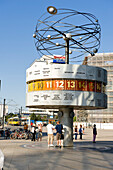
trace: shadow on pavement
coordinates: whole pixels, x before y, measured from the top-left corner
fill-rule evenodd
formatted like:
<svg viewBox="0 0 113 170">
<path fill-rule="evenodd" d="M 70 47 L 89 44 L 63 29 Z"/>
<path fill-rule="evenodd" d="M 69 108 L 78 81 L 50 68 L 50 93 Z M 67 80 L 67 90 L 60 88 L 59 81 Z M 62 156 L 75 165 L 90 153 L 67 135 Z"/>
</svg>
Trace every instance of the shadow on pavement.
<svg viewBox="0 0 113 170">
<path fill-rule="evenodd" d="M 86 151 L 84 152 L 93 151 L 102 152 L 113 153 L 113 142 L 111 141 L 98 141 L 95 143 L 94 143 L 91 141 L 81 141 L 83 142 L 75 141 L 77 142 L 73 142 L 73 147 L 78 150 L 81 151 Z"/>
</svg>

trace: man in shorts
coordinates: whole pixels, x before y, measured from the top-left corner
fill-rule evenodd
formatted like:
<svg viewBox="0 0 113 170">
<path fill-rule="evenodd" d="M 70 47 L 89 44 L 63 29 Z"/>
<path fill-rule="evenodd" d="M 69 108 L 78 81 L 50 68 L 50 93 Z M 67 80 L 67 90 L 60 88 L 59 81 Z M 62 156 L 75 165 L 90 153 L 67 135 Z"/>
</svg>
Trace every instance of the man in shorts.
<svg viewBox="0 0 113 170">
<path fill-rule="evenodd" d="M 47 126 L 48 140 L 48 148 L 50 146 L 54 146 L 53 143 L 53 132 L 54 128 L 52 124 L 51 125 L 51 121 L 49 121 L 49 124 Z M 51 140 L 51 145 L 50 143 Z"/>
<path fill-rule="evenodd" d="M 55 126 L 56 131 L 57 135 L 56 133 L 57 142 L 57 146 L 60 146 L 61 148 L 61 136 L 63 127 L 61 123 L 60 125 L 60 121 L 58 121 L 56 127 Z"/>
</svg>

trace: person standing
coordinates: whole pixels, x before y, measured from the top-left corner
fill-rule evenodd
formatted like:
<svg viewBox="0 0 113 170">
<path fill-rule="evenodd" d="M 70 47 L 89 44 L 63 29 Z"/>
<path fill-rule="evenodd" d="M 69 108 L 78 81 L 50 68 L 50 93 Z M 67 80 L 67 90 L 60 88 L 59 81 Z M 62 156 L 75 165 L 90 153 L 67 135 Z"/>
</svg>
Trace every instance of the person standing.
<svg viewBox="0 0 113 170">
<path fill-rule="evenodd" d="M 48 147 L 53 146 L 54 146 L 53 143 L 53 132 L 54 128 L 52 124 L 51 125 L 51 121 L 50 120 L 47 126 L 48 140 Z M 51 140 L 51 145 L 50 143 Z"/>
<path fill-rule="evenodd" d="M 75 127 L 75 140 L 77 140 L 78 131 L 77 124 Z"/>
<path fill-rule="evenodd" d="M 31 129 L 32 135 L 32 139 L 30 140 L 35 141 L 35 137 L 36 131 L 35 130 L 35 126 L 33 125 Z"/>
<path fill-rule="evenodd" d="M 84 123 L 83 125 L 83 135 L 84 133 L 84 129 L 85 131 Z"/>
<path fill-rule="evenodd" d="M 39 140 L 42 141 L 42 124 L 40 124 L 42 123 L 38 124 L 38 128 L 39 132 L 38 135 L 38 139 L 37 140 L 41 139 Z"/>
<path fill-rule="evenodd" d="M 56 130 L 57 135 L 56 133 L 57 141 L 57 146 L 60 146 L 61 148 L 61 139 L 62 131 L 63 127 L 61 123 L 60 125 L 60 121 L 57 121 L 57 124 L 55 128 Z"/>
<path fill-rule="evenodd" d="M 94 124 L 93 131 L 93 143 L 97 143 L 95 142 L 97 133 L 96 124 Z"/>
<path fill-rule="evenodd" d="M 25 132 L 29 131 L 28 130 L 28 126 L 25 122 L 24 127 Z"/>
<path fill-rule="evenodd" d="M 33 122 L 31 122 L 31 128 L 33 126 Z"/>
<path fill-rule="evenodd" d="M 82 125 L 80 125 L 79 133 L 80 137 L 81 141 L 82 139 Z"/>
<path fill-rule="evenodd" d="M 38 135 L 39 131 L 38 126 L 35 127 L 36 135 L 36 139 L 38 142 Z"/>
</svg>

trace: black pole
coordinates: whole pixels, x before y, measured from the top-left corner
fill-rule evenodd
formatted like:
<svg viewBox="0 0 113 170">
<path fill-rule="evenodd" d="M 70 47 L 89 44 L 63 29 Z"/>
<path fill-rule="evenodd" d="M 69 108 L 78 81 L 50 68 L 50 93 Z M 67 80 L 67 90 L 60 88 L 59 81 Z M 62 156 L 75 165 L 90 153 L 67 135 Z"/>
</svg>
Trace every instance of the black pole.
<svg viewBox="0 0 113 170">
<path fill-rule="evenodd" d="M 3 128 L 4 130 L 4 125 L 5 119 L 4 121 L 5 117 L 5 100 L 7 99 L 4 99 L 3 108 Z"/>
<path fill-rule="evenodd" d="M 21 106 L 20 117 L 20 123 L 23 123 L 21 122 L 22 112 L 22 108 Z"/>
<path fill-rule="evenodd" d="M 22 117 L 22 106 L 21 108 L 21 112 L 20 113 Z"/>
<path fill-rule="evenodd" d="M 20 114 L 20 108 L 19 110 L 19 116 Z"/>
<path fill-rule="evenodd" d="M 66 39 L 65 42 L 65 64 L 69 64 L 69 39 Z"/>
</svg>

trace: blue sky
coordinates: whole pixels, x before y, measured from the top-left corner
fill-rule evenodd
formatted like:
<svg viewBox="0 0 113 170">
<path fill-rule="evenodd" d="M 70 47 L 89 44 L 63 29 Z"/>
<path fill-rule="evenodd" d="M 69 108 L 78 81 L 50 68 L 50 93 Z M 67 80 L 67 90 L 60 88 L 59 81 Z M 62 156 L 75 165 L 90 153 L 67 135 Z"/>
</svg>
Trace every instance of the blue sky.
<svg viewBox="0 0 113 170">
<path fill-rule="evenodd" d="M 89 0 L 50 0 L 0 0 L 0 78 L 2 82 L 0 96 L 0 103 L 3 103 L 3 99 L 5 98 L 7 103 L 13 105 L 14 103 L 18 104 L 17 108 L 13 107 L 15 106 L 10 107 L 10 111 L 17 111 L 21 106 L 25 108 L 26 83 L 26 70 L 30 65 L 38 56 L 38 54 L 35 48 L 34 41 L 32 36 L 34 32 L 37 20 L 46 10 L 48 6 L 54 6 L 57 8 L 65 8 L 74 9 L 78 11 L 84 12 L 88 12 L 95 15 L 99 20 L 100 25 L 102 30 L 101 37 L 101 46 L 98 52 L 113 52 L 113 41 L 112 43 L 113 35 L 113 0 L 97 0 L 93 1 Z M 11 102 L 9 101 L 14 100 Z"/>
</svg>

